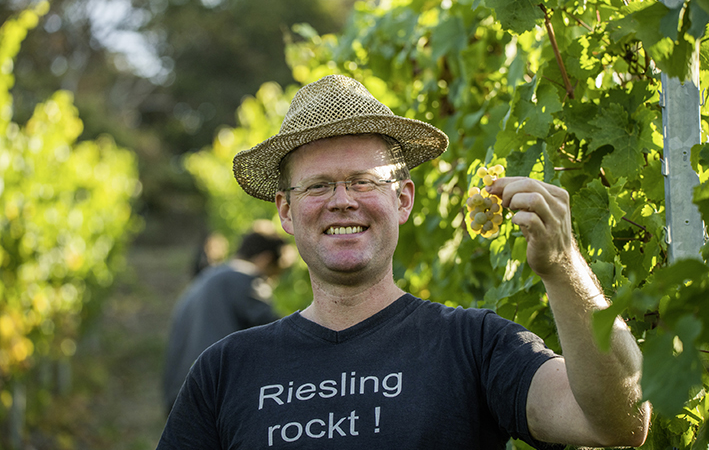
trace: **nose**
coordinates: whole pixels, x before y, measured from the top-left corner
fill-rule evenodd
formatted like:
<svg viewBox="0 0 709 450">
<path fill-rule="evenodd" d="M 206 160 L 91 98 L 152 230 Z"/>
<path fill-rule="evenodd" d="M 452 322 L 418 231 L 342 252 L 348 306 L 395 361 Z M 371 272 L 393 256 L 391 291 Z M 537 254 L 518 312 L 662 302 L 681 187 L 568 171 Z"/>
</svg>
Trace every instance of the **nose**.
<svg viewBox="0 0 709 450">
<path fill-rule="evenodd" d="M 333 193 L 336 193 L 337 191 L 338 186 L 340 186 L 342 184 L 345 188 L 345 189 L 348 193 L 351 185 L 351 181 L 335 181 L 333 185 Z"/>
<path fill-rule="evenodd" d="M 355 208 L 357 204 L 352 195 L 352 193 L 349 189 L 349 185 L 344 181 L 339 181 L 334 184 L 333 193 L 329 200 L 329 207 L 332 209 L 339 209 L 343 210 Z"/>
</svg>

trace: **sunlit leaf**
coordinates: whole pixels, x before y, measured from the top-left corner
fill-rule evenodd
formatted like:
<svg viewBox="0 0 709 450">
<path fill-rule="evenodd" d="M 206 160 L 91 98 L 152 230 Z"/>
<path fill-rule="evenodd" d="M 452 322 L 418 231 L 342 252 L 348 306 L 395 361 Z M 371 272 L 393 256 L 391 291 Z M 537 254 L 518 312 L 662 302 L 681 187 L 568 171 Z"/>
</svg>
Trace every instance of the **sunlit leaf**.
<svg viewBox="0 0 709 450">
<path fill-rule="evenodd" d="M 610 208 L 610 202 L 606 188 L 596 179 L 590 183 L 575 196 L 572 211 L 581 233 L 584 246 L 588 247 L 594 258 L 608 262 L 613 261 L 615 254 L 615 249 L 612 239 L 610 224 L 611 213 Z"/>
<path fill-rule="evenodd" d="M 686 316 L 678 324 L 676 334 L 664 333 L 651 338 L 645 343 L 644 350 L 642 387 L 644 398 L 651 401 L 655 410 L 668 417 L 675 415 L 681 410 L 690 388 L 701 384 L 701 376 L 703 369 L 698 352 L 694 345 L 696 339 L 701 331 L 702 323 L 694 317 Z"/>
</svg>

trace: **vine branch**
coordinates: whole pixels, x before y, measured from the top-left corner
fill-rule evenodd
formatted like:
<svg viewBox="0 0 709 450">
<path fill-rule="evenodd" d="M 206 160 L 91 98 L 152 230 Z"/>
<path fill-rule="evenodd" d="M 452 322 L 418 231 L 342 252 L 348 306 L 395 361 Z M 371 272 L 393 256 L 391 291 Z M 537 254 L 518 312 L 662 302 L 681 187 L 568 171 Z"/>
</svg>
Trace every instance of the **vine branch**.
<svg viewBox="0 0 709 450">
<path fill-rule="evenodd" d="M 568 97 L 572 99 L 574 98 L 574 91 L 567 73 L 562 59 L 560 53 L 548 10 L 543 4 L 538 5 L 543 10 L 545 17 L 545 24 L 555 56 L 557 63 L 559 67 Z"/>
<path fill-rule="evenodd" d="M 592 32 L 595 32 L 594 28 L 587 24 L 582 20 L 578 18 L 578 17 L 564 9 L 563 11 L 565 14 L 573 19 L 581 26 Z"/>
<path fill-rule="evenodd" d="M 631 220 L 624 216 L 622 219 L 623 220 L 643 230 L 646 235 L 647 238 L 652 238 L 653 234 L 648 231 L 646 227 L 635 222 Z"/>
</svg>

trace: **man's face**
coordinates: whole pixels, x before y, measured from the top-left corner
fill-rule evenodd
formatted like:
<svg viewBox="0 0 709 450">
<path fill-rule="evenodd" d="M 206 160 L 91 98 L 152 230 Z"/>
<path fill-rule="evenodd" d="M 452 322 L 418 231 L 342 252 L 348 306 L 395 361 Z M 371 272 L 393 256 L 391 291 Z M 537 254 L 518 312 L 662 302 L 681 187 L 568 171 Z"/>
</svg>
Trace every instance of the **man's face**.
<svg viewBox="0 0 709 450">
<path fill-rule="evenodd" d="M 300 253 L 314 278 L 336 284 L 355 284 L 365 281 L 375 282 L 386 276 L 391 276 L 391 262 L 398 238 L 398 227 L 407 220 L 413 205 L 413 181 L 403 180 L 397 183 L 385 184 L 368 192 L 348 191 L 341 182 L 331 193 L 316 197 L 294 191 L 288 204 L 284 192 L 277 193 L 276 202 L 284 230 L 293 235 Z M 316 141 L 305 145 L 294 151 L 290 166 L 291 186 L 306 186 L 318 181 L 343 181 L 359 175 L 377 180 L 392 179 L 393 175 L 386 145 L 383 140 L 375 136 L 342 136 Z M 400 184 L 401 194 L 396 190 Z"/>
</svg>

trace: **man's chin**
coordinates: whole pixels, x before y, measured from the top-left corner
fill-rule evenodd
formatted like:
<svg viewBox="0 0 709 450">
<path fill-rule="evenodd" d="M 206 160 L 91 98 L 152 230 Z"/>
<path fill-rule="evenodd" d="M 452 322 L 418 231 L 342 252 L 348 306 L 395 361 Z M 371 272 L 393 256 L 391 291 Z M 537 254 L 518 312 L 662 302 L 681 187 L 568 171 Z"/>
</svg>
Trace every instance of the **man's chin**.
<svg viewBox="0 0 709 450">
<path fill-rule="evenodd" d="M 367 270 L 368 266 L 366 263 L 360 262 L 359 263 L 337 264 L 329 264 L 323 278 L 327 279 L 329 282 L 342 285 L 357 285 L 371 278 L 371 271 Z"/>
</svg>

